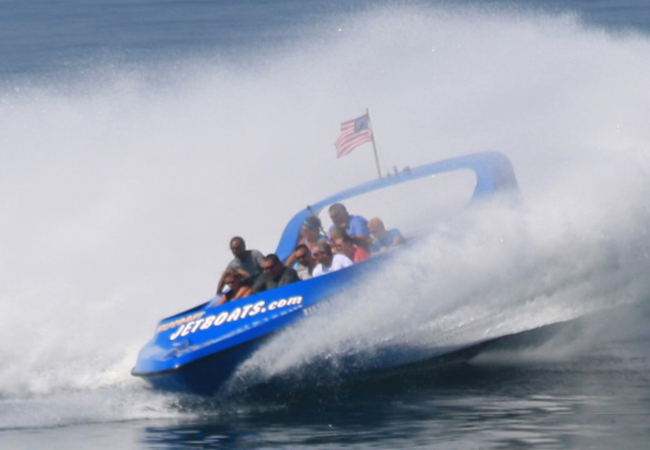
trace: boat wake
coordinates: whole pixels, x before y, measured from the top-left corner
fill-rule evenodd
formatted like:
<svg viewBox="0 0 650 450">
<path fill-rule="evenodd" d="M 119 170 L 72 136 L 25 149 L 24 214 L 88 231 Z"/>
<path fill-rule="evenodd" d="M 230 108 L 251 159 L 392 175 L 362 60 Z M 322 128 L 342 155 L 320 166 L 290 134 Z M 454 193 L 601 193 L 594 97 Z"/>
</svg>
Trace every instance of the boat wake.
<svg viewBox="0 0 650 450">
<path fill-rule="evenodd" d="M 533 209 L 513 210 L 497 206 L 480 208 L 450 223 L 440 224 L 425 238 L 401 254 L 357 288 L 343 293 L 328 307 L 274 339 L 249 359 L 233 377 L 227 390 L 236 391 L 277 378 L 296 380 L 338 382 L 351 375 L 384 369 L 451 354 L 504 337 L 587 316 L 599 322 L 610 316 L 596 313 L 649 302 L 650 286 L 644 274 L 650 269 L 650 243 L 642 238 L 632 246 L 627 232 L 617 235 L 616 220 L 601 223 L 599 231 L 580 223 L 569 223 L 568 215 L 556 222 L 534 213 Z M 585 334 L 570 344 L 561 340 L 566 355 L 583 348 Z M 537 346 L 548 346 L 549 330 L 542 341 L 528 341 L 527 353 Z M 640 214 L 636 219 L 638 227 L 649 218 Z M 465 352 L 466 359 L 476 355 Z"/>
</svg>

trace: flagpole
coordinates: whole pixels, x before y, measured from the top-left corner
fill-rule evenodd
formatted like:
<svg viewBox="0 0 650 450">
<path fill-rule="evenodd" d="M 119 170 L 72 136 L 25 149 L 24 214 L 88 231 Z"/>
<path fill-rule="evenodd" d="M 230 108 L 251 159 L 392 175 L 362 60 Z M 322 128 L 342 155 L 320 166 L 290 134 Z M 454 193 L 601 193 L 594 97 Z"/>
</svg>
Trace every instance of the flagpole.
<svg viewBox="0 0 650 450">
<path fill-rule="evenodd" d="M 383 179 L 382 178 L 379 161 L 374 136 L 374 131 L 373 131 L 370 119 L 369 112 L 368 108 L 366 108 L 366 114 L 368 118 L 368 121 L 369 127 L 371 131 L 372 141 L 373 150 L 379 179 Z"/>
</svg>

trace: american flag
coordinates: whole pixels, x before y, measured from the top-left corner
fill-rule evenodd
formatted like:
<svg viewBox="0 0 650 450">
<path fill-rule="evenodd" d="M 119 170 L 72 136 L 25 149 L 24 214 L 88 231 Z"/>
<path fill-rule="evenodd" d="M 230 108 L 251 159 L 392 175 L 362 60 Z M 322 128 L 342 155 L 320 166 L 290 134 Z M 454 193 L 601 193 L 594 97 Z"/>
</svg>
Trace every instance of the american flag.
<svg viewBox="0 0 650 450">
<path fill-rule="evenodd" d="M 337 159 L 352 152 L 357 147 L 373 140 L 372 131 L 370 128 L 369 117 L 368 112 L 366 114 L 358 118 L 346 121 L 341 124 L 341 133 L 336 142 L 335 145 L 337 152 Z"/>
</svg>

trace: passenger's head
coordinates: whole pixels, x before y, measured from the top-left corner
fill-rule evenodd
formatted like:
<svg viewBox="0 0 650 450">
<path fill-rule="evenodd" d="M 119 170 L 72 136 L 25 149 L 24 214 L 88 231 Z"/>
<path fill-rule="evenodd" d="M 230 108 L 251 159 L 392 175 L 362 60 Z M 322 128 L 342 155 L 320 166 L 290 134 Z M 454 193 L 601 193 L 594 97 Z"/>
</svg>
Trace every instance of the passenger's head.
<svg viewBox="0 0 650 450">
<path fill-rule="evenodd" d="M 332 221 L 335 225 L 342 228 L 347 229 L 349 220 L 349 214 L 346 209 L 344 205 L 340 203 L 334 203 L 329 208 L 329 214 Z"/>
<path fill-rule="evenodd" d="M 269 254 L 264 257 L 262 264 L 262 271 L 274 277 L 282 273 L 284 266 L 276 254 Z"/>
<path fill-rule="evenodd" d="M 294 251 L 294 255 L 297 261 L 304 266 L 310 266 L 314 260 L 310 251 L 306 244 L 299 244 Z"/>
<path fill-rule="evenodd" d="M 227 269 L 223 274 L 218 289 L 221 292 L 225 286 L 229 286 L 231 290 L 239 289 L 242 283 L 245 279 L 250 277 L 250 274 L 246 271 L 242 269 Z"/>
<path fill-rule="evenodd" d="M 337 226 L 330 231 L 330 238 L 332 242 L 336 240 L 336 239 L 345 235 L 347 235 L 347 233 L 344 229 Z"/>
<path fill-rule="evenodd" d="M 319 218 L 313 215 L 306 218 L 303 222 L 301 228 L 301 233 L 308 241 L 313 242 L 317 241 L 320 234 L 321 222 Z"/>
<path fill-rule="evenodd" d="M 335 247 L 338 253 L 342 253 L 352 259 L 355 250 L 354 246 L 354 242 L 352 238 L 346 233 L 334 239 Z"/>
<path fill-rule="evenodd" d="M 382 236 L 386 232 L 384 224 L 381 219 L 377 218 L 372 218 L 368 223 L 368 229 L 370 233 L 373 237 L 378 238 Z"/>
<path fill-rule="evenodd" d="M 246 244 L 242 237 L 237 236 L 230 239 L 230 249 L 234 256 L 241 259 L 245 256 L 246 248 Z"/>
<path fill-rule="evenodd" d="M 327 242 L 321 241 L 323 242 L 319 242 L 312 252 L 313 257 L 320 263 L 327 265 L 331 264 L 332 254 L 332 249 Z"/>
</svg>

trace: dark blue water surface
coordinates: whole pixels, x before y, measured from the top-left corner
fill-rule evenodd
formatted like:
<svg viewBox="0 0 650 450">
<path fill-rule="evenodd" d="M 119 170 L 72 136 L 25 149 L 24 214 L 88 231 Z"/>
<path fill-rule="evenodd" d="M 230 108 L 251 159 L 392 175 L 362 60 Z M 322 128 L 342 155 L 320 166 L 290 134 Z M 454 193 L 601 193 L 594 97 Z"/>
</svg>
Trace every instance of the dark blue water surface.
<svg viewBox="0 0 650 450">
<path fill-rule="evenodd" d="M 614 111 L 624 133 L 626 113 L 644 115 L 640 90 L 625 98 L 604 93 L 619 83 L 615 77 L 594 84 L 601 87 L 594 103 L 588 91 L 571 103 L 583 84 L 598 77 L 616 55 L 625 54 L 629 64 L 616 68 L 644 87 L 650 60 L 650 0 L 443 1 L 397 2 L 315 0 L 0 0 L 0 136 L 5 127 L 15 130 L 11 143 L 0 137 L 2 177 L 12 176 L 12 185 L 3 185 L 3 218 L 32 211 L 24 227 L 0 229 L 14 244 L 0 267 L 9 268 L 33 245 L 31 262 L 20 261 L 26 282 L 3 281 L 0 356 L 6 363 L 0 372 L 0 449 L 316 449 L 355 448 L 526 449 L 642 449 L 650 440 L 650 336 L 646 272 L 604 282 L 608 275 L 634 258 L 647 261 L 647 227 L 620 225 L 620 232 L 632 236 L 614 260 L 571 277 L 551 275 L 553 263 L 539 269 L 538 277 L 548 283 L 544 296 L 566 289 L 568 301 L 587 311 L 590 297 L 611 297 L 631 307 L 605 316 L 557 340 L 520 342 L 516 348 L 494 348 L 469 362 L 447 365 L 434 361 L 410 370 L 358 379 L 335 379 L 322 386 L 299 372 L 300 386 L 261 386 L 229 399 L 199 399 L 152 392 L 128 375 L 135 353 L 164 311 L 146 296 L 140 299 L 140 322 L 129 321 L 130 306 L 121 305 L 120 267 L 100 265 L 122 241 L 123 234 L 110 234 L 103 224 L 117 222 L 145 236 L 157 227 L 139 226 L 138 215 L 149 206 L 129 202 L 132 191 L 146 191 L 151 204 L 174 202 L 174 192 L 164 199 L 147 190 L 145 174 L 155 173 L 167 157 L 179 160 L 178 170 L 160 170 L 161 185 L 190 185 L 205 175 L 203 161 L 183 153 L 202 140 L 188 132 L 193 142 L 178 144 L 164 128 L 179 119 L 184 127 L 213 118 L 157 100 L 159 81 L 177 70 L 176 84 L 186 84 L 183 66 L 192 66 L 191 77 L 209 80 L 217 71 L 233 75 L 204 86 L 206 97 L 218 100 L 232 91 L 234 105 L 266 100 L 258 106 L 272 116 L 277 109 L 292 108 L 307 96 L 305 114 L 317 112 L 329 90 L 364 90 L 363 82 L 341 88 L 336 82 L 313 85 L 293 73 L 336 73 L 341 67 L 310 58 L 330 45 L 347 52 L 351 43 L 364 43 L 354 50 L 365 65 L 370 57 L 384 64 L 366 80 L 371 83 L 381 79 L 403 93 L 403 111 L 427 92 L 428 85 L 411 85 L 409 73 L 394 75 L 403 61 L 372 48 L 377 41 L 392 55 L 400 55 L 390 45 L 400 38 L 381 35 L 394 18 L 422 27 L 414 17 L 430 13 L 433 25 L 441 13 L 468 13 L 477 24 L 494 20 L 494 37 L 504 28 L 521 31 L 522 42 L 543 41 L 554 53 L 569 52 L 565 67 L 550 70 L 541 56 L 534 70 L 519 70 L 517 61 L 530 62 L 513 41 L 513 59 L 493 63 L 512 76 L 513 92 L 491 83 L 490 55 L 462 59 L 454 76 L 435 80 L 448 91 L 463 90 L 437 119 L 463 108 L 463 120 L 489 121 L 485 128 L 511 125 L 489 123 L 494 109 L 472 116 L 484 92 L 499 92 L 498 105 L 513 111 L 549 86 L 548 104 L 553 111 L 576 107 L 588 132 L 567 126 L 567 134 L 584 133 L 590 146 L 600 148 L 596 110 Z M 96 191 L 124 192 L 118 204 L 61 207 L 60 198 L 34 186 L 51 176 L 65 180 L 68 166 L 85 173 L 89 184 L 112 173 L 118 182 L 102 184 Z M 249 180 L 241 166 L 254 162 L 228 159 L 213 175 L 229 180 L 228 196 L 239 190 L 256 191 L 246 210 L 253 216 L 260 204 L 276 205 L 289 194 L 264 197 L 274 182 L 276 159 L 268 164 L 271 176 Z M 140 80 L 135 89 L 153 102 L 143 107 L 154 122 L 149 131 L 138 134 L 132 121 L 129 89 L 114 81 L 121 77 Z M 423 61 L 434 49 L 444 60 L 455 50 L 477 46 L 469 24 L 460 38 L 450 30 L 435 42 L 424 41 Z M 53 266 L 70 265 L 80 278 L 51 281 L 43 291 L 70 292 L 55 298 L 30 293 L 48 257 Z M 134 243 L 125 251 L 137 272 L 157 272 L 157 278 L 138 277 L 137 292 L 155 292 L 155 279 L 176 277 L 176 272 L 136 264 L 151 249 Z M 217 113 L 218 131 L 237 130 L 244 149 L 259 123 L 233 109 Z M 161 260 L 173 259 L 190 231 L 187 220 L 156 241 Z M 43 301 L 41 328 L 29 330 L 36 344 L 21 348 L 28 318 L 14 315 L 24 305 Z M 75 286 L 90 282 L 98 313 L 87 328 L 78 306 L 89 299 L 76 293 Z M 100 146 L 105 140 L 118 149 L 126 136 L 135 135 L 133 147 L 148 149 L 142 161 L 126 152 L 114 158 Z M 299 169 L 283 176 L 297 176 L 295 189 L 318 184 L 319 170 L 306 158 Z M 63 231 L 87 209 L 102 217 L 89 225 L 90 232 L 66 239 Z M 84 151 L 63 155 L 36 151 L 52 139 L 72 146 L 80 138 Z M 211 219 L 206 234 L 231 235 L 227 209 Z M 647 154 L 648 140 L 620 138 L 620 153 Z M 286 57 L 288 83 L 301 84 L 289 96 L 272 63 Z M 214 207 L 187 197 L 188 210 L 169 212 L 177 217 Z M 535 122 L 561 128 L 548 113 L 523 109 Z M 610 236 L 585 232 L 597 249 L 608 248 Z M 104 245 L 89 260 L 74 256 L 98 240 Z M 31 194 L 53 205 L 54 213 L 27 204 Z M 340 38 L 340 29 L 359 31 L 377 39 Z M 539 141 L 540 132 L 513 127 L 508 134 L 526 133 L 530 143 Z M 496 281 L 506 296 L 516 296 L 526 289 Z M 268 149 L 286 146 L 282 129 L 268 141 Z M 53 217 L 60 217 L 44 234 L 31 230 L 34 223 L 45 223 Z M 560 264 L 571 259 L 570 242 L 558 249 Z M 88 264 L 100 267 L 88 282 L 82 269 Z M 646 179 L 649 168 L 639 167 L 628 176 Z M 414 135 L 424 126 L 410 122 L 403 134 Z M 486 259 L 485 266 L 503 265 L 505 273 L 517 266 Z M 564 154 L 554 167 L 559 173 L 572 158 Z M 508 311 L 498 310 L 492 323 L 501 326 Z M 107 113 L 114 103 L 124 105 L 124 115 Z M 207 257 L 197 250 L 194 259 L 211 264 L 213 249 Z M 31 85 L 43 95 L 20 97 Z M 99 98 L 95 92 L 113 89 L 119 94 Z M 106 339 L 105 323 L 121 340 Z M 479 271 L 462 275 L 469 282 L 482 276 Z M 525 161 L 531 174 L 537 161 L 533 155 Z M 575 318 L 567 312 L 552 319 L 559 322 Z M 580 49 L 570 53 L 577 37 L 584 37 Z M 575 255 L 575 267 L 593 255 Z M 346 68 L 354 73 L 354 58 L 346 58 Z M 168 141 L 175 152 L 157 152 Z M 532 80 L 530 89 L 522 91 L 521 80 Z M 53 114 L 38 122 L 34 116 L 48 111 Z M 329 117 L 334 126 L 349 117 Z M 623 195 L 610 206 L 632 201 Z M 428 76 L 436 77 L 438 67 L 428 67 Z M 65 191 L 86 194 L 86 186 Z M 133 163 L 142 169 L 135 175 L 129 170 Z M 262 161 L 264 148 L 251 159 Z M 468 77 L 461 90 L 455 81 Z M 474 137 L 463 132 L 460 141 Z M 101 81 L 108 72 L 112 82 Z"/>
<path fill-rule="evenodd" d="M 233 54 L 289 41 L 309 33 L 309 28 L 336 14 L 363 11 L 386 2 L 358 1 L 351 2 L 314 0 L 306 1 L 295 0 L 271 1 L 260 0 L 222 1 L 158 1 L 142 0 L 103 2 L 69 1 L 43 1 L 23 2 L 15 0 L 2 0 L 0 15 L 0 54 L 2 58 L 0 73 L 4 75 L 39 73 L 60 70 L 81 62 L 93 64 L 116 58 L 123 63 L 160 59 L 183 58 L 198 54 Z M 431 1 L 419 3 L 438 5 L 456 4 L 479 5 L 502 9 L 528 10 L 554 13 L 577 12 L 585 23 L 605 28 L 613 32 L 650 31 L 650 13 L 647 0 L 606 1 L 550 0 L 541 2 L 532 0 L 474 2 L 465 0 L 460 2 Z M 409 2 L 391 2 L 400 6 Z"/>
<path fill-rule="evenodd" d="M 79 62 L 98 63 L 115 57 L 126 63 L 145 60 L 170 59 L 205 53 L 218 53 L 231 54 L 296 38 L 301 24 L 315 22 L 341 8 L 341 2 L 309 1 L 284 1 L 280 2 L 257 0 L 231 1 L 154 1 L 145 0 L 104 2 L 69 1 L 29 3 L 7 0 L 2 2 L 1 18 L 3 26 L 0 32 L 3 74 L 36 73 L 62 69 Z"/>
</svg>

